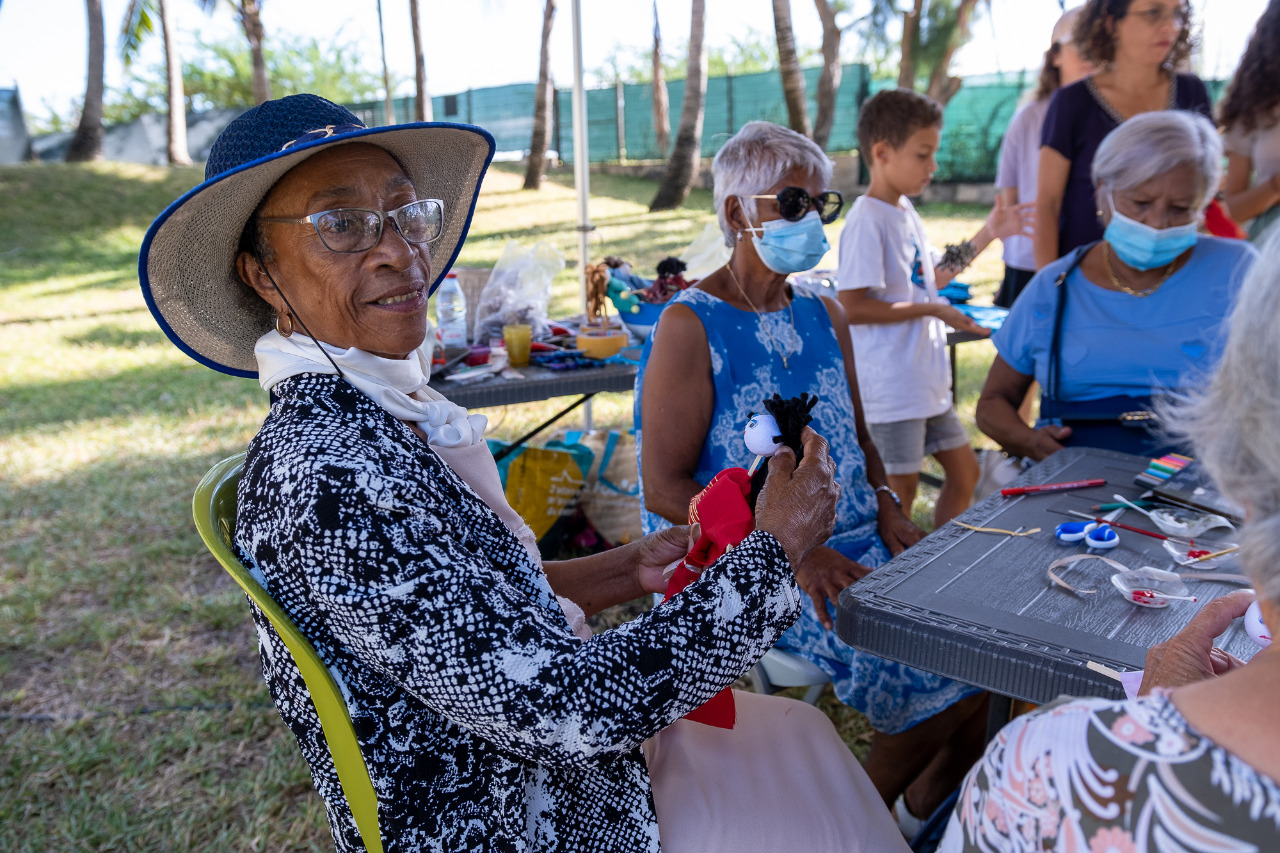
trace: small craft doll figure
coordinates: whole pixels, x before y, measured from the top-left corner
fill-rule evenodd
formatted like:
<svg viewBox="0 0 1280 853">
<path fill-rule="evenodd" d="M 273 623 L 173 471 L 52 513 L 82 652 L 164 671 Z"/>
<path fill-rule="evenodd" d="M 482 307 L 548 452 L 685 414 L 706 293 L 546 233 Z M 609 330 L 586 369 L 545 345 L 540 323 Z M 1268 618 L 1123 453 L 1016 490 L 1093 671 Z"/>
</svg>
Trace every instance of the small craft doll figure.
<svg viewBox="0 0 1280 853">
<path fill-rule="evenodd" d="M 749 471 L 739 467 L 723 469 L 690 502 L 689 523 L 698 525 L 698 537 L 685 557 L 676 568 L 668 584 L 664 600 L 670 599 L 699 577 L 702 571 L 754 530 L 754 504 L 767 476 L 768 469 L 763 460 L 777 453 L 783 446 L 790 447 L 799 459 L 802 455 L 800 433 L 811 420 L 810 412 L 819 398 L 803 392 L 798 398 L 784 399 L 778 394 L 763 402 L 766 413 L 752 413 L 743 434 L 748 448 L 756 457 Z M 727 687 L 702 706 L 687 715 L 687 719 L 709 725 L 733 729 L 735 721 L 735 710 L 731 690 Z"/>
</svg>

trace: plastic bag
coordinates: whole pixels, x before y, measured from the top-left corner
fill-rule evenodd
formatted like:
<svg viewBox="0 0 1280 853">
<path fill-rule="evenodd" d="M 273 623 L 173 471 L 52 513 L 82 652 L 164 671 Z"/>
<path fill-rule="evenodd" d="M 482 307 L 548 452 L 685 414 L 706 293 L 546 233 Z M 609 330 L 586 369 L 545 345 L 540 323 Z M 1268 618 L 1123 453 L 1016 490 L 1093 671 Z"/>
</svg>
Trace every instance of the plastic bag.
<svg viewBox="0 0 1280 853">
<path fill-rule="evenodd" d="M 594 459 L 579 500 L 584 515 L 600 536 L 611 546 L 630 543 L 643 537 L 637 459 L 634 431 L 622 432 L 612 430 L 590 433 L 571 431 L 565 434 L 564 445 L 580 444 L 593 450 Z"/>
<path fill-rule="evenodd" d="M 686 280 L 693 281 L 706 277 L 727 262 L 731 254 L 730 248 L 725 245 L 725 237 L 716 220 L 708 223 L 700 235 L 677 257 L 687 265 L 684 275 Z"/>
<path fill-rule="evenodd" d="M 502 326 L 519 323 L 532 325 L 534 338 L 546 337 L 547 331 L 547 310 L 553 278 L 566 266 L 562 254 L 548 243 L 539 242 L 526 251 L 517 241 L 509 241 L 492 271 L 481 293 L 476 313 L 474 339 L 483 344 L 494 338 L 502 338 Z"/>
</svg>

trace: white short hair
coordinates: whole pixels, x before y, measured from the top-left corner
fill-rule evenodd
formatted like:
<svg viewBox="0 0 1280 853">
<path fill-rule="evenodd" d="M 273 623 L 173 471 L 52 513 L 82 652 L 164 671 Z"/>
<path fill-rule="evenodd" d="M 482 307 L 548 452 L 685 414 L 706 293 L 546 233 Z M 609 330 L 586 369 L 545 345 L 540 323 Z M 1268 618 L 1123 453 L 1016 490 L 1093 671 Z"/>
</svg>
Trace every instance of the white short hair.
<svg viewBox="0 0 1280 853">
<path fill-rule="evenodd" d="M 750 121 L 726 142 L 712 162 L 714 205 L 727 246 L 733 247 L 735 233 L 726 220 L 724 209 L 725 200 L 733 195 L 742 197 L 744 211 L 754 221 L 757 214 L 755 201 L 746 196 L 760 194 L 781 180 L 792 169 L 800 167 L 817 177 L 824 190 L 832 177 L 833 163 L 816 143 L 799 133 L 768 121 Z"/>
<path fill-rule="evenodd" d="M 1241 529 L 1241 559 L 1260 596 L 1280 605 L 1280 273 L 1280 228 L 1271 227 L 1262 252 L 1246 276 L 1226 326 L 1228 333 L 1223 355 L 1211 379 L 1198 392 L 1161 406 L 1161 417 L 1167 431 L 1189 438 L 1196 458 L 1201 460 L 1224 493 L 1249 509 L 1250 517 Z"/>
<path fill-rule="evenodd" d="M 1127 120 L 1106 136 L 1097 150 L 1092 165 L 1092 176 L 1100 209 L 1108 194 L 1117 190 L 1129 190 L 1184 163 L 1192 165 L 1202 181 L 1195 206 L 1197 211 L 1202 211 L 1216 192 L 1220 182 L 1223 147 L 1218 132 L 1209 120 L 1193 112 L 1177 110 L 1165 110 L 1140 114 Z"/>
</svg>

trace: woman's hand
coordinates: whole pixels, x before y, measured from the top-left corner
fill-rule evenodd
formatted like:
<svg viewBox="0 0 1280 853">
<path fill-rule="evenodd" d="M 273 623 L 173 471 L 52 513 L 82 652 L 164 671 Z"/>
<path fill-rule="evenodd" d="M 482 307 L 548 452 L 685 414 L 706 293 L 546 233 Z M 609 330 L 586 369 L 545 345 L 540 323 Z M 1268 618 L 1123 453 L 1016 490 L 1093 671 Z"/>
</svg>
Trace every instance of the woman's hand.
<svg viewBox="0 0 1280 853">
<path fill-rule="evenodd" d="M 834 480 L 835 466 L 829 455 L 827 442 L 810 427 L 805 427 L 801 435 L 803 458 L 797 466 L 795 454 L 785 446 L 769 460 L 769 473 L 756 505 L 756 529 L 768 532 L 775 536 L 784 549 L 793 569 L 799 568 L 810 551 L 824 543 L 833 533 L 840 487 Z"/>
<path fill-rule="evenodd" d="M 1218 676 L 1245 665 L 1243 661 L 1214 646 L 1214 640 L 1228 628 L 1233 620 L 1242 616 L 1256 597 L 1251 590 L 1238 590 L 1207 603 L 1182 630 L 1166 641 L 1152 646 L 1147 655 L 1144 673 L 1138 695 L 1145 695 L 1155 687 L 1176 688 Z"/>
<path fill-rule="evenodd" d="M 684 557 L 688 552 L 691 541 L 697 534 L 689 525 L 683 525 L 657 531 L 643 538 L 634 544 L 634 552 L 629 555 L 634 567 L 637 586 L 645 593 L 663 593 L 667 587 L 667 580 L 663 573 L 670 564 Z"/>
<path fill-rule="evenodd" d="M 1070 437 L 1072 430 L 1067 426 L 1047 425 L 1034 430 L 1032 439 L 1026 453 L 1022 454 L 1038 462 L 1064 448 L 1061 442 Z"/>
<path fill-rule="evenodd" d="M 997 195 L 995 202 L 985 222 L 985 226 L 988 230 L 992 238 L 1004 239 L 1016 235 L 1030 236 L 1034 233 L 1035 217 L 1035 202 L 1008 205 L 1001 196 Z"/>
<path fill-rule="evenodd" d="M 877 526 L 879 535 L 891 554 L 895 556 L 918 542 L 927 534 L 914 523 L 900 506 L 886 495 L 881 501 L 877 516 Z"/>
<path fill-rule="evenodd" d="M 872 569 L 844 556 L 830 547 L 820 546 L 811 551 L 795 572 L 798 585 L 811 597 L 820 623 L 830 631 L 834 626 L 826 603 L 827 599 L 835 606 L 841 590 L 868 575 Z"/>
</svg>

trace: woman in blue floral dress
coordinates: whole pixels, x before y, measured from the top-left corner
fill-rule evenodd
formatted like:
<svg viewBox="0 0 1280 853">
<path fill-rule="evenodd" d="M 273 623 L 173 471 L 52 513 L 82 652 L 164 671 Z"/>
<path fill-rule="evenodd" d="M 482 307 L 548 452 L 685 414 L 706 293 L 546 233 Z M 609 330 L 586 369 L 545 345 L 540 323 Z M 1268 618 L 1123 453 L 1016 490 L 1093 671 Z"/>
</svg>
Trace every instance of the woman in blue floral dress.
<svg viewBox="0 0 1280 853">
<path fill-rule="evenodd" d="M 812 141 L 769 122 L 750 122 L 725 145 L 714 161 L 716 209 L 732 253 L 729 263 L 674 299 L 646 345 L 636 384 L 635 407 L 646 533 L 687 519 L 689 501 L 719 470 L 752 462 L 741 436 L 746 421 L 774 392 L 790 398 L 806 391 L 819 397 L 811 425 L 828 441 L 842 490 L 835 529 L 825 548 L 815 549 L 796 574 L 809 598 L 799 619 L 777 646 L 807 658 L 832 676 L 838 698 L 865 713 L 877 732 L 865 770 L 890 805 L 911 785 L 907 798 L 915 815 L 926 815 L 952 790 L 982 750 L 983 703 L 975 688 L 856 651 L 842 642 L 832 630 L 832 607 L 840 591 L 924 535 L 902 511 L 862 419 L 847 320 L 837 302 L 787 285 L 786 274 L 814 268 L 828 249 L 822 226 L 835 220 L 842 203 L 838 193 L 825 192 L 832 164 Z"/>
</svg>

